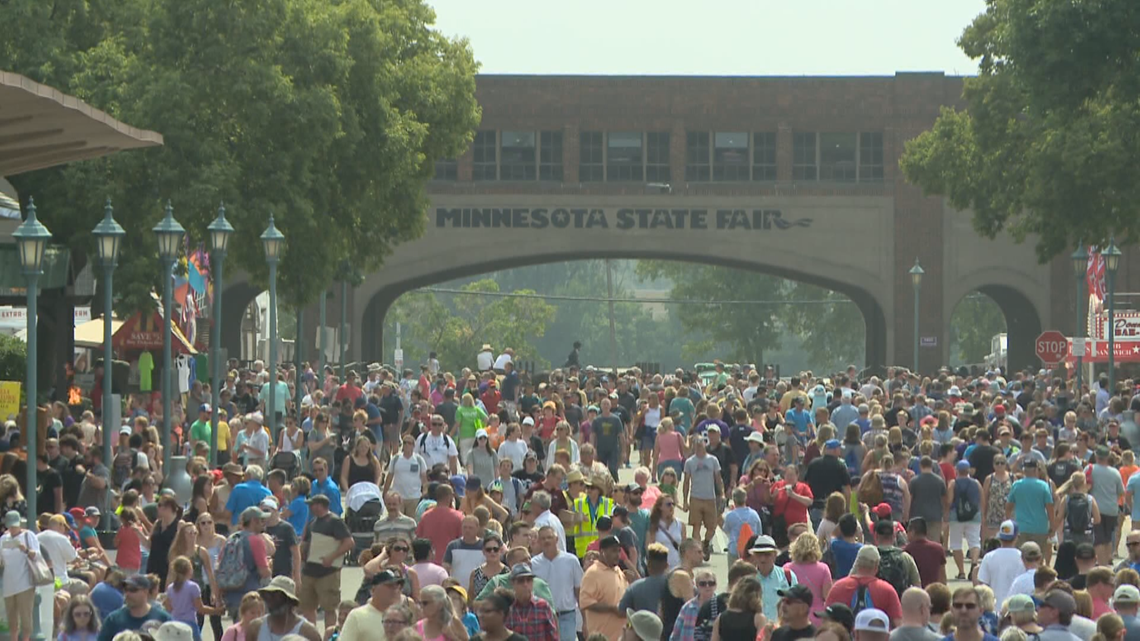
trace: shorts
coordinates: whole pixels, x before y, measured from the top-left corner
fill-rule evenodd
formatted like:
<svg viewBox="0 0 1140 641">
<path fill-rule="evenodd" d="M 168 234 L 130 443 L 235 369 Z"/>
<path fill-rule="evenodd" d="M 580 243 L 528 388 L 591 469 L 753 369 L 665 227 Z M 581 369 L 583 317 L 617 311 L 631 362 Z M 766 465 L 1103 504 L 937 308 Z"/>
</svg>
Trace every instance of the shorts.
<svg viewBox="0 0 1140 641">
<path fill-rule="evenodd" d="M 314 611 L 319 607 L 326 612 L 336 612 L 341 600 L 341 572 L 338 570 L 324 577 L 316 577 L 302 574 L 301 580 L 298 592 L 300 606 L 303 611 Z"/>
<path fill-rule="evenodd" d="M 641 436 L 640 443 L 640 450 L 650 452 L 654 449 L 656 435 L 655 432 L 651 434 L 648 433 Z"/>
<path fill-rule="evenodd" d="M 1118 519 L 1117 515 L 1108 516 L 1102 513 L 1100 523 L 1093 525 L 1094 545 L 1107 545 L 1112 543 L 1116 534 Z"/>
<path fill-rule="evenodd" d="M 400 442 L 400 426 L 397 424 L 384 424 L 382 432 L 383 441 L 390 445 Z"/>
<path fill-rule="evenodd" d="M 30 588 L 12 596 L 5 596 L 4 600 L 7 616 L 9 629 L 14 637 L 17 630 L 24 634 L 30 636 L 33 632 L 33 613 L 35 598 L 35 588 Z"/>
<path fill-rule="evenodd" d="M 1052 548 L 1049 542 L 1049 534 L 1040 534 L 1020 533 L 1017 538 L 1016 545 L 1020 548 L 1024 543 L 1032 541 L 1038 544 L 1045 555 L 1049 555 Z"/>
<path fill-rule="evenodd" d="M 715 499 L 702 499 L 692 498 L 689 502 L 689 524 L 695 526 L 703 524 L 708 531 L 708 536 L 715 532 L 718 524 L 718 515 L 716 501 Z"/>
<path fill-rule="evenodd" d="M 947 548 L 951 550 L 957 550 L 964 538 L 966 541 L 967 549 L 979 549 L 981 542 L 981 522 L 967 522 L 949 521 L 949 537 L 947 543 Z"/>
</svg>

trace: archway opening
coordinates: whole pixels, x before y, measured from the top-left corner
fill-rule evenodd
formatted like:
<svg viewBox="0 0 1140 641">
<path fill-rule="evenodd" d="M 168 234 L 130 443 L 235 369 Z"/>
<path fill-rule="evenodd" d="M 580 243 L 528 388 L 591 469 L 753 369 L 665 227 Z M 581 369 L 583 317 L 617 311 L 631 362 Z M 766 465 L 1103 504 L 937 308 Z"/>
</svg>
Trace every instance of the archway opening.
<svg viewBox="0 0 1140 641">
<path fill-rule="evenodd" d="M 672 260 L 586 259 L 547 263 L 463 276 L 405 292 L 393 298 L 373 297 L 364 311 L 365 327 L 383 327 L 362 339 L 367 358 L 393 362 L 398 338 L 405 366 L 425 361 L 434 350 L 444 369 L 470 366 L 484 342 L 496 353 L 510 346 L 518 359 L 537 370 L 564 365 L 575 341 L 581 342 L 581 364 L 609 368 L 646 364 L 666 370 L 717 360 L 741 364 L 779 364 L 783 371 L 836 371 L 852 364 L 861 367 L 869 362 L 867 352 L 885 345 L 885 318 L 870 296 L 854 296 L 776 275 L 724 266 Z M 610 327 L 610 299 L 613 303 L 613 332 Z"/>
<path fill-rule="evenodd" d="M 236 351 L 230 351 L 231 357 L 235 357 L 245 364 L 258 360 L 268 363 L 270 342 L 270 297 L 268 291 L 264 290 L 254 295 L 242 309 L 240 320 L 240 333 Z M 283 304 L 278 298 L 276 314 L 278 347 L 277 356 L 277 363 L 293 361 L 296 335 L 296 311 Z"/>
<path fill-rule="evenodd" d="M 1014 289 L 1004 285 L 990 285 L 981 287 L 962 298 L 955 307 L 950 319 L 950 363 L 955 366 L 964 365 L 987 369 L 998 367 L 1007 372 L 1039 367 L 1040 363 L 1035 354 L 1034 342 L 1043 329 L 1036 309 L 1026 296 Z"/>
</svg>

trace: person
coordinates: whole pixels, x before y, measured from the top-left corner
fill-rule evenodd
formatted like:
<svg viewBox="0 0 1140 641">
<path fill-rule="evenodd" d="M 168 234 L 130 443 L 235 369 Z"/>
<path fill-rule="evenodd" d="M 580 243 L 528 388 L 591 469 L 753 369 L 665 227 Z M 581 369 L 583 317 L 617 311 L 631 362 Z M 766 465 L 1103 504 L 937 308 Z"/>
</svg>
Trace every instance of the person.
<svg viewBox="0 0 1140 641">
<path fill-rule="evenodd" d="M 507 619 L 515 602 L 515 595 L 508 590 L 499 588 L 486 598 L 477 602 L 478 623 L 481 631 L 471 636 L 471 641 L 526 641 L 527 637 L 507 627 Z"/>
<path fill-rule="evenodd" d="M 172 619 L 186 624 L 192 631 L 195 641 L 201 641 L 201 631 L 197 620 L 200 612 L 204 612 L 206 608 L 203 604 L 201 587 L 193 580 L 193 566 L 189 558 L 182 556 L 178 556 L 171 561 L 171 579 L 165 593 L 170 607 L 170 612 Z"/>
<path fill-rule="evenodd" d="M 106 615 L 97 641 L 112 641 L 120 632 L 141 630 L 148 621 L 163 623 L 171 620 L 170 615 L 158 605 L 151 602 L 150 591 L 153 587 L 150 579 L 145 575 L 136 574 L 124 579 L 124 606 Z"/>
<path fill-rule="evenodd" d="M 415 630 L 424 641 L 468 641 L 468 634 L 461 620 L 456 614 L 444 588 L 437 586 L 429 586 L 422 589 L 420 595 L 421 619 L 414 625 Z"/>
<path fill-rule="evenodd" d="M 69 567 L 73 567 L 80 561 L 76 548 L 64 533 L 68 531 L 67 519 L 61 514 L 54 514 L 49 516 L 41 515 L 40 519 L 40 532 L 36 535 L 42 551 L 50 563 L 56 577 L 63 579 L 69 575 Z"/>
<path fill-rule="evenodd" d="M 1048 540 L 1054 516 L 1054 502 L 1053 493 L 1047 482 L 1038 477 L 1039 465 L 1035 459 L 1027 459 L 1023 464 L 1025 476 L 1014 482 L 1007 497 L 1006 516 L 1017 523 L 1019 544 L 1029 541 L 1037 543 L 1043 551 L 1045 563 L 1050 563 L 1052 547 Z"/>
<path fill-rule="evenodd" d="M 798 582 L 795 572 L 788 568 L 777 567 L 776 561 L 778 550 L 772 536 L 758 535 L 749 547 L 749 561 L 758 569 L 755 577 L 760 583 L 763 589 L 761 597 L 764 615 L 773 621 L 777 620 L 779 612 L 779 599 L 776 592 Z"/>
<path fill-rule="evenodd" d="M 391 629 L 397 622 L 394 618 L 390 623 L 384 615 L 390 607 L 403 601 L 402 590 L 405 580 L 402 575 L 391 569 L 383 569 L 369 579 L 370 597 L 366 603 L 353 609 L 344 621 L 339 638 L 347 640 L 358 639 L 362 641 L 383 641 L 388 633 L 395 634 L 396 630 Z M 399 621 L 400 625 L 407 626 L 411 624 L 411 620 Z"/>
<path fill-rule="evenodd" d="M 264 616 L 264 602 L 258 592 L 249 592 L 244 595 L 238 609 L 239 618 L 230 627 L 226 629 L 221 637 L 221 641 L 245 641 L 245 631 L 251 622 Z"/>
<path fill-rule="evenodd" d="M 738 487 L 732 490 L 732 499 L 734 508 L 724 515 L 724 530 L 727 535 L 728 541 L 727 549 L 728 565 L 730 566 L 740 558 L 739 549 L 741 541 L 740 536 L 744 526 L 748 526 L 753 533 L 760 532 L 762 528 L 759 514 L 752 508 L 747 505 L 747 491 L 742 487 Z"/>
<path fill-rule="evenodd" d="M 735 639 L 755 639 L 758 632 L 766 626 L 768 620 L 763 613 L 764 607 L 761 595 L 762 590 L 760 582 L 754 577 L 745 577 L 735 585 L 729 597 L 726 610 L 718 616 L 713 625 L 712 641 L 731 641 Z"/>
<path fill-rule="evenodd" d="M 981 540 L 987 540 L 994 536 L 1001 524 L 1006 518 L 1006 507 L 1008 496 L 1014 480 L 1009 471 L 1008 461 L 1004 455 L 999 454 L 992 459 L 993 472 L 982 481 L 979 479 L 982 485 L 982 497 L 981 510 L 983 517 L 983 524 L 981 532 Z M 974 465 L 966 460 L 972 470 Z"/>
<path fill-rule="evenodd" d="M 541 553 L 531 559 L 531 567 L 536 577 L 545 580 L 550 587 L 553 599 L 550 605 L 554 608 L 557 619 L 560 641 L 576 641 L 578 603 L 583 577 L 582 567 L 577 557 L 559 549 L 557 543 L 557 534 L 549 525 L 539 529 L 538 534 Z"/>
<path fill-rule="evenodd" d="M 1040 568 L 1042 560 L 1042 553 L 1040 548 L 1036 543 L 1028 542 L 1020 546 L 1021 559 L 1025 571 L 1015 577 L 1006 593 L 1006 598 L 1015 594 L 1032 595 L 1034 591 L 1036 571 Z"/>
<path fill-rule="evenodd" d="M 774 498 L 772 513 L 774 522 L 773 529 L 773 535 L 778 543 L 782 545 L 787 538 L 787 527 L 797 523 L 810 523 L 808 508 L 814 502 L 814 496 L 809 485 L 798 480 L 798 468 L 794 464 L 785 466 L 783 478 L 772 486 L 771 493 Z"/>
<path fill-rule="evenodd" d="M 407 504 L 395 490 L 391 490 L 384 493 L 385 517 L 378 519 L 373 527 L 374 536 L 376 541 L 387 541 L 393 537 L 409 543 L 415 538 L 415 531 L 418 525 L 413 517 L 403 512 Z"/>
<path fill-rule="evenodd" d="M 794 641 L 801 639 L 814 637 L 816 629 L 812 619 L 812 605 L 814 601 L 812 590 L 803 584 L 798 584 L 777 592 L 781 598 L 780 611 L 780 626 L 775 629 L 769 637 L 769 641 Z"/>
<path fill-rule="evenodd" d="M 350 455 L 345 458 L 341 468 L 340 486 L 343 492 L 360 482 L 373 483 L 379 486 L 383 483 L 382 475 L 383 469 L 374 451 L 371 443 L 366 437 L 358 436 L 353 442 L 353 447 Z"/>
<path fill-rule="evenodd" d="M 1096 633 L 1092 636 L 1093 641 L 1122 641 L 1126 638 L 1127 629 L 1123 621 L 1122 617 L 1111 613 L 1101 617 L 1097 620 Z"/>
<path fill-rule="evenodd" d="M 823 443 L 822 456 L 814 458 L 807 466 L 803 479 L 811 489 L 813 500 L 810 511 L 811 522 L 818 525 L 821 521 L 827 499 L 832 493 L 846 491 L 850 484 L 850 471 L 845 461 L 841 459 L 842 445 L 838 439 L 830 438 Z M 820 427 L 821 434 L 825 432 L 824 428 L 832 429 L 828 424 Z"/>
<path fill-rule="evenodd" d="M 1011 624 L 1027 634 L 1039 635 L 1044 629 L 1036 621 L 1036 615 L 1037 607 L 1032 596 L 1023 594 L 1017 594 L 1009 597 L 1004 604 L 1003 609 Z"/>
<path fill-rule="evenodd" d="M 240 530 L 232 534 L 226 544 L 236 536 L 241 544 L 239 549 L 243 550 L 243 562 L 245 573 L 245 582 L 238 588 L 223 591 L 223 596 L 230 618 L 236 620 L 241 601 L 245 594 L 256 589 L 271 576 L 266 539 L 262 536 L 266 515 L 258 506 L 249 506 L 239 516 Z"/>
<path fill-rule="evenodd" d="M 1092 599 L 1093 609 L 1091 618 L 1095 620 L 1113 611 L 1112 606 L 1110 602 L 1114 592 L 1115 577 L 1111 569 L 1102 566 L 1094 568 L 1088 572 L 1086 590 Z"/>
<path fill-rule="evenodd" d="M 427 478 L 428 466 L 423 456 L 415 451 L 415 439 L 410 433 L 401 437 L 401 451 L 391 457 L 383 487 L 385 492 L 392 490 L 398 494 L 402 502 L 402 511 L 405 516 L 412 517 L 428 483 Z"/>
<path fill-rule="evenodd" d="M 685 462 L 682 496 L 685 504 L 681 509 L 689 512 L 689 524 L 693 527 L 692 538 L 702 542 L 703 553 L 706 562 L 710 559 L 712 538 L 716 531 L 724 495 L 724 486 L 719 459 L 708 454 L 706 437 L 694 437 L 692 440 L 694 453 Z M 704 528 L 704 538 L 701 537 L 702 524 Z"/>
<path fill-rule="evenodd" d="M 716 590 L 717 582 L 715 574 L 711 568 L 703 567 L 695 569 L 693 573 L 695 588 L 695 595 L 683 604 L 678 614 L 669 637 L 669 641 L 686 641 L 697 638 L 697 621 L 701 608 L 717 596 Z"/>
<path fill-rule="evenodd" d="M 883 518 L 875 523 L 873 531 L 880 555 L 880 560 L 878 576 L 892 585 L 900 598 L 907 587 L 921 585 L 921 577 L 916 563 L 911 555 L 895 545 L 896 541 L 896 524 L 888 518 Z"/>
<path fill-rule="evenodd" d="M 668 550 L 662 544 L 654 543 L 647 546 L 646 559 L 647 575 L 633 582 L 622 597 L 618 607 L 621 611 L 628 610 L 657 612 L 660 601 L 668 580 L 667 573 L 670 568 Z"/>
<path fill-rule="evenodd" d="M 1038 608 L 1037 623 L 1045 629 L 1039 634 L 1040 641 L 1081 641 L 1079 637 L 1071 632 L 1069 628 L 1076 610 L 1076 603 L 1072 595 L 1060 589 L 1054 588 L 1047 591 Z"/>
<path fill-rule="evenodd" d="M 952 611 L 954 622 L 956 627 L 954 633 L 946 638 L 949 641 L 998 641 L 997 637 L 984 631 L 980 624 L 982 609 L 978 593 L 972 586 L 964 586 L 956 589 L 952 595 Z"/>
<path fill-rule="evenodd" d="M 911 519 L 908 526 L 908 543 L 903 550 L 914 559 L 920 576 L 922 588 L 934 582 L 946 583 L 946 556 L 944 548 L 938 543 L 928 538 L 930 525 L 921 515 Z M 941 529 L 940 525 L 934 533 L 940 533 Z"/>
<path fill-rule="evenodd" d="M 515 599 L 505 622 L 507 627 L 534 641 L 556 641 L 560 639 L 559 625 L 552 607 L 546 600 L 536 597 L 533 591 L 535 576 L 527 563 L 520 563 L 511 567 L 510 580 L 515 595 Z"/>
<path fill-rule="evenodd" d="M 583 631 L 586 636 L 595 633 L 600 633 L 610 639 L 617 639 L 622 633 L 626 620 L 623 612 L 618 606 L 621 599 L 629 584 L 623 572 L 617 567 L 620 559 L 621 544 L 617 537 L 611 536 L 600 540 L 598 561 L 590 565 L 583 575 L 579 603 L 584 619 Z"/>
<path fill-rule="evenodd" d="M 23 527 L 20 513 L 14 510 L 10 510 L 5 514 L 3 522 L 6 530 L 0 537 L 0 558 L 3 562 L 3 596 L 10 630 L 14 633 L 19 630 L 19 635 L 12 634 L 23 641 L 29 641 L 33 633 L 33 612 L 35 597 L 35 585 L 29 564 L 41 554 L 39 541 L 35 534 Z"/>
<path fill-rule="evenodd" d="M 107 572 L 102 581 L 97 584 L 91 589 L 90 596 L 97 609 L 97 615 L 104 621 L 110 613 L 123 607 L 124 601 L 123 586 L 125 575 L 121 570 L 112 569 Z"/>
<path fill-rule="evenodd" d="M 607 466 L 614 480 L 618 481 L 618 469 L 626 439 L 624 423 L 620 417 L 612 413 L 612 404 L 610 398 L 603 398 L 600 404 L 601 414 L 591 423 L 590 443 L 597 453 L 597 458 Z"/>
<path fill-rule="evenodd" d="M 462 519 L 460 529 L 460 536 L 453 540 L 448 542 L 442 561 L 443 567 L 448 570 L 451 577 L 470 587 L 472 577 L 479 568 L 484 560 L 484 540 L 478 519 L 473 516 L 467 516 Z"/>
<path fill-rule="evenodd" d="M 629 611 L 625 614 L 629 625 L 623 630 L 620 641 L 656 641 L 662 638 L 663 630 L 663 625 L 659 616 L 655 613 L 643 611 Z"/>
<path fill-rule="evenodd" d="M 1000 547 L 986 554 L 982 559 L 978 572 L 977 582 L 990 586 L 994 593 L 996 602 L 1004 603 L 1014 579 L 1024 571 L 1024 567 L 1020 550 L 1015 547 L 1018 536 L 1018 526 L 1014 521 L 1006 520 L 999 526 L 997 537 L 1000 542 Z"/>
<path fill-rule="evenodd" d="M 911 499 L 909 517 L 912 521 L 917 517 L 923 518 L 928 532 L 932 533 L 935 540 L 941 539 L 942 525 L 946 518 L 952 499 L 951 493 L 948 489 L 946 480 L 934 473 L 935 461 L 929 456 L 922 456 L 919 460 L 919 473 L 910 480 L 908 486 Z"/>
<path fill-rule="evenodd" d="M 433 563 L 443 564 L 443 557 L 451 541 L 462 537 L 462 524 L 464 517 L 462 512 L 454 508 L 454 489 L 450 484 L 442 483 L 437 487 L 434 497 L 436 505 L 423 514 L 416 529 L 416 536 L 428 539 L 431 543 L 434 553 Z"/>
<path fill-rule="evenodd" d="M 1106 445 L 1101 445 L 1096 448 L 1096 457 L 1089 474 L 1091 485 L 1090 495 L 1096 500 L 1100 519 L 1093 527 L 1094 540 L 1099 562 L 1103 565 L 1111 565 L 1119 515 L 1119 503 L 1125 492 L 1120 471 L 1111 465 L 1109 460 L 1111 452 Z"/>
<path fill-rule="evenodd" d="M 63 621 L 57 641 L 96 641 L 101 627 L 102 621 L 94 604 L 87 595 L 72 595 L 62 615 Z"/>
<path fill-rule="evenodd" d="M 820 561 L 822 554 L 817 536 L 810 532 L 806 532 L 796 538 L 789 548 L 792 561 L 783 566 L 792 571 L 800 582 L 808 587 L 815 601 L 824 602 L 833 582 L 829 567 Z M 814 625 L 822 622 L 814 612 L 808 612 L 809 620 Z M 808 607 L 813 602 L 809 600 Z"/>
<path fill-rule="evenodd" d="M 281 639 L 287 635 L 296 635 L 308 641 L 321 641 L 321 636 L 315 625 L 305 618 L 297 614 L 296 610 L 300 603 L 297 597 L 295 585 L 291 578 L 283 576 L 274 576 L 267 585 L 257 591 L 265 603 L 266 616 L 251 622 L 246 628 L 246 637 L 252 641 L 260 641 L 264 639 Z M 329 618 L 336 618 L 337 602 L 332 608 Z"/>
<path fill-rule="evenodd" d="M 1127 584 L 1122 584 L 1115 589 L 1113 596 L 1112 605 L 1116 612 L 1121 618 L 1126 629 L 1124 641 L 1135 641 L 1140 638 L 1140 618 L 1137 617 L 1140 610 L 1140 590 L 1135 586 Z"/>
<path fill-rule="evenodd" d="M 880 561 L 880 553 L 877 547 L 868 545 L 861 548 L 858 552 L 850 575 L 835 581 L 826 599 L 827 606 L 836 603 L 847 605 L 857 614 L 873 609 L 877 609 L 885 613 L 891 623 L 897 624 L 902 615 L 899 596 L 891 584 L 877 577 Z M 882 632 L 890 632 L 888 628 Z"/>
<path fill-rule="evenodd" d="M 890 634 L 890 641 L 939 641 L 941 637 L 928 628 L 931 617 L 931 597 L 925 590 L 912 586 L 905 590 L 900 600 L 902 616 L 899 625 Z"/>
<path fill-rule="evenodd" d="M 341 569 L 345 556 L 354 546 L 353 537 L 343 520 L 330 512 L 328 496 L 314 495 L 307 501 L 313 517 L 305 531 L 301 548 L 301 556 L 305 562 L 301 569 L 301 592 L 299 602 L 307 620 L 315 622 L 318 604 L 325 612 L 326 627 L 336 627 L 336 609 L 341 599 Z M 272 614 L 272 609 L 267 598 L 267 605 Z M 293 596 L 294 592 L 290 590 L 287 596 Z M 280 589 L 275 594 L 284 594 Z M 290 578 L 290 585 L 296 585 Z"/>
<path fill-rule="evenodd" d="M 272 572 L 273 576 L 288 576 L 293 579 L 296 585 L 301 579 L 301 570 L 302 566 L 299 539 L 293 526 L 280 518 L 277 500 L 272 497 L 267 497 L 260 502 L 259 507 L 266 515 L 264 533 L 269 536 L 273 543 Z"/>
<path fill-rule="evenodd" d="M 238 516 L 249 507 L 258 505 L 262 499 L 272 495 L 270 491 L 262 482 L 264 475 L 263 468 L 257 465 L 249 465 L 244 472 L 244 480 L 231 489 L 225 507 L 225 511 L 230 517 L 230 522 L 232 526 L 238 525 Z M 317 464 L 314 460 L 314 470 Z"/>
<path fill-rule="evenodd" d="M 956 580 L 965 580 L 967 576 L 964 565 L 963 542 L 971 564 L 971 575 L 978 562 L 981 542 L 983 493 L 981 484 L 970 476 L 970 463 L 964 460 L 958 462 L 955 467 L 956 477 L 950 487 L 949 496 L 950 504 L 947 513 L 949 526 L 948 531 L 947 547 L 952 551 L 954 561 L 958 571 Z M 995 483 L 997 475 L 993 474 L 987 482 Z M 1004 469 L 1004 463 L 994 462 L 1000 469 Z"/>
</svg>

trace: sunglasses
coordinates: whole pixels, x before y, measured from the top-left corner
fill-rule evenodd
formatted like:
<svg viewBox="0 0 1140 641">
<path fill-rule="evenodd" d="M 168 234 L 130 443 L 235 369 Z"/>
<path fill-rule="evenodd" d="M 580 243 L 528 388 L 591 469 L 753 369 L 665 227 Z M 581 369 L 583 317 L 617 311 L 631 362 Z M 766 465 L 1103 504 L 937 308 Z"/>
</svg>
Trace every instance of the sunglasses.
<svg viewBox="0 0 1140 641">
<path fill-rule="evenodd" d="M 434 422 L 434 421 L 430 424 L 433 426 L 444 426 L 444 423 L 440 422 Z"/>
<path fill-rule="evenodd" d="M 92 611 L 75 610 L 72 614 L 77 617 L 88 617 L 92 616 Z"/>
<path fill-rule="evenodd" d="M 500 552 L 501 548 L 502 547 L 494 546 L 492 547 L 488 547 L 484 548 L 484 552 L 487 553 L 496 553 Z"/>
<path fill-rule="evenodd" d="M 960 602 L 952 604 L 953 609 L 957 610 L 959 609 L 972 610 L 978 607 L 978 603 L 963 603 Z"/>
<path fill-rule="evenodd" d="M 401 546 L 397 546 L 392 548 L 393 553 L 394 552 L 408 552 L 410 548 L 409 547 Z"/>
<path fill-rule="evenodd" d="M 697 583 L 698 587 L 706 588 L 711 587 L 716 587 L 717 583 L 714 579 L 711 581 L 698 581 Z"/>
</svg>

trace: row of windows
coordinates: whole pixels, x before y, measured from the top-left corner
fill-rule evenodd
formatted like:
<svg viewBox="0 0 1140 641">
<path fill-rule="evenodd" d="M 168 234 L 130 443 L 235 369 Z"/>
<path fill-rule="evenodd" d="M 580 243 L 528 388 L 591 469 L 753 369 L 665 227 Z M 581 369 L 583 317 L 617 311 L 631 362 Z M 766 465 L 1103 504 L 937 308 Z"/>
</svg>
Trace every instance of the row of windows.
<svg viewBox="0 0 1140 641">
<path fill-rule="evenodd" d="M 666 182 L 670 180 L 670 132 L 612 132 L 586 131 L 579 134 L 579 181 L 584 182 Z M 690 131 L 686 133 L 685 180 L 692 182 L 762 182 L 777 180 L 776 132 L 724 132 Z M 863 182 L 882 182 L 884 167 L 883 138 L 882 132 L 838 133 L 793 132 L 792 178 L 796 181 Z M 563 177 L 563 136 L 561 131 L 528 132 L 483 130 L 477 132 L 474 141 L 472 179 L 476 181 L 561 181 Z M 457 180 L 457 161 L 450 159 L 436 162 L 435 175 L 436 180 Z"/>
</svg>

